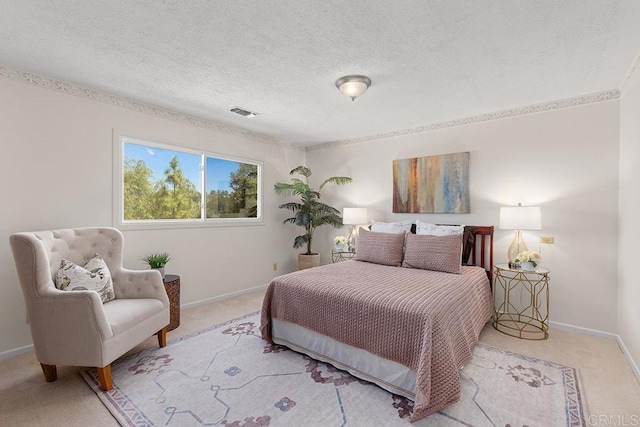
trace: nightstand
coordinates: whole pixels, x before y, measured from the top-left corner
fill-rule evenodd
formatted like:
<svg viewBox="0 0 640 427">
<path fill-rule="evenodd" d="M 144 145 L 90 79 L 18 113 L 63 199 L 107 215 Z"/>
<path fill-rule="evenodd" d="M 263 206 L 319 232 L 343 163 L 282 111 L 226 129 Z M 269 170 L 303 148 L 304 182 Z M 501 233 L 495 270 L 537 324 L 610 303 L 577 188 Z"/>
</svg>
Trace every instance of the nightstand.
<svg viewBox="0 0 640 427">
<path fill-rule="evenodd" d="M 350 260 L 355 256 L 355 251 L 350 251 L 338 250 L 332 249 L 332 262 L 335 263 Z"/>
<path fill-rule="evenodd" d="M 166 274 L 163 280 L 165 289 L 169 299 L 170 305 L 170 322 L 167 328 L 167 332 L 176 329 L 180 324 L 180 276 L 176 275 Z"/>
<path fill-rule="evenodd" d="M 540 266 L 534 271 L 527 271 L 508 268 L 508 264 L 496 264 L 494 271 L 494 303 L 497 307 L 494 312 L 493 326 L 497 330 L 508 335 L 529 340 L 543 340 L 548 338 L 549 320 L 549 270 Z"/>
</svg>

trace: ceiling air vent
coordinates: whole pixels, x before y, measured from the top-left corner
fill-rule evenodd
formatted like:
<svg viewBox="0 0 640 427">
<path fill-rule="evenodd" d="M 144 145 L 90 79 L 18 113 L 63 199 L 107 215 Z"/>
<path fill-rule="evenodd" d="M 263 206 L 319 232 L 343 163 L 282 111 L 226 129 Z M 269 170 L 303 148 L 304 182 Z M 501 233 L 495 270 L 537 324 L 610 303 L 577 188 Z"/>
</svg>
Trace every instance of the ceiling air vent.
<svg viewBox="0 0 640 427">
<path fill-rule="evenodd" d="M 235 107 L 230 110 L 230 111 L 245 117 L 254 117 L 258 115 L 259 115 L 259 113 L 253 112 L 250 111 L 239 107 Z"/>
</svg>

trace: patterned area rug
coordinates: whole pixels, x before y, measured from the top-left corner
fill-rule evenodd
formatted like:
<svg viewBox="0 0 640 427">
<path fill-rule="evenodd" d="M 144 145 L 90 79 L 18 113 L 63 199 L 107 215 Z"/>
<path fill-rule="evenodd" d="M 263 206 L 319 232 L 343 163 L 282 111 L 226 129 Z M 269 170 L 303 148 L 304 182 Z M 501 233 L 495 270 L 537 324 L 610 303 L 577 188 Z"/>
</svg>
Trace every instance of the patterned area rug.
<svg viewBox="0 0 640 427">
<path fill-rule="evenodd" d="M 154 348 L 117 360 L 112 366 L 113 390 L 104 393 L 99 388 L 95 370 L 87 370 L 82 375 L 122 426 L 225 426 L 229 427 L 256 426 L 383 426 L 402 425 L 425 426 L 583 426 L 587 425 L 583 396 L 576 369 L 479 344 L 475 348 L 473 361 L 461 371 L 462 391 L 461 401 L 440 412 L 413 423 L 407 421 L 413 408 L 410 400 L 392 394 L 370 383 L 354 378 L 349 374 L 280 346 L 267 344 L 259 335 L 259 314 L 254 313 L 170 342 L 165 348 Z"/>
</svg>

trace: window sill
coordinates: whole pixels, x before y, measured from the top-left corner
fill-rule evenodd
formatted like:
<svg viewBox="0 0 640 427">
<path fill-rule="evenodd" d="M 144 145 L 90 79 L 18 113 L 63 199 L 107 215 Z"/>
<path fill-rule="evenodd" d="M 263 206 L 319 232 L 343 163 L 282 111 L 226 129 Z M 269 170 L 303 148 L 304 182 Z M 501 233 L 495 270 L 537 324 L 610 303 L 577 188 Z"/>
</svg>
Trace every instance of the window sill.
<svg viewBox="0 0 640 427">
<path fill-rule="evenodd" d="M 202 221 L 177 220 L 171 221 L 129 221 L 123 222 L 117 221 L 114 226 L 119 229 L 124 231 L 131 230 L 143 230 L 166 229 L 201 228 L 233 227 L 260 226 L 264 225 L 263 218 L 255 219 L 249 219 L 243 218 L 241 219 L 226 219 Z"/>
</svg>

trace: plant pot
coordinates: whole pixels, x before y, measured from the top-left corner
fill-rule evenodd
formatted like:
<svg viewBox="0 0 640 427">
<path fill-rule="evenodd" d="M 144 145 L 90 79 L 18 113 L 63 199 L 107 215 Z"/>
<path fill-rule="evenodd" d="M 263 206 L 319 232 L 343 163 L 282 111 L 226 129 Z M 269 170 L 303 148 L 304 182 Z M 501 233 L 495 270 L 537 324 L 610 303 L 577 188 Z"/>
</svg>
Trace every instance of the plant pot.
<svg viewBox="0 0 640 427">
<path fill-rule="evenodd" d="M 299 270 L 301 270 L 316 267 L 320 265 L 320 255 L 318 254 L 304 255 L 306 254 L 299 254 L 298 257 Z"/>
<path fill-rule="evenodd" d="M 160 272 L 163 280 L 165 279 L 165 268 L 163 267 L 159 267 L 161 268 L 151 268 L 152 270 L 156 270 Z"/>
<path fill-rule="evenodd" d="M 536 269 L 536 267 L 533 262 L 521 262 L 520 265 L 521 270 L 526 271 L 535 271 Z"/>
</svg>

